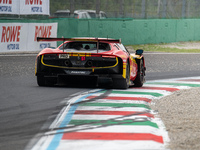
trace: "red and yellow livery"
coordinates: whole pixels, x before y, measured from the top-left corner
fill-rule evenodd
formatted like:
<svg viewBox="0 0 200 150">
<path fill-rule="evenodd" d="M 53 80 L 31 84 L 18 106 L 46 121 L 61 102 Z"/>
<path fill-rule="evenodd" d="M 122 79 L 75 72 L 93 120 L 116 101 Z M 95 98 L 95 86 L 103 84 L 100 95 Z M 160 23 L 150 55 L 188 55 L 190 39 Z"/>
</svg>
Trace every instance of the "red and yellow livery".
<svg viewBox="0 0 200 150">
<path fill-rule="evenodd" d="M 38 55 L 36 61 L 35 75 L 37 76 L 37 82 L 39 86 L 45 86 L 61 84 L 75 84 L 80 83 L 84 84 L 105 85 L 109 87 L 127 89 L 129 85 L 133 85 L 138 87 L 142 86 L 145 80 L 145 61 L 143 55 L 143 50 L 136 50 L 136 54 L 130 54 L 129 52 L 121 42 L 120 40 L 111 39 L 103 38 L 37 38 L 38 41 L 64 41 L 57 49 L 47 48 L 41 51 Z"/>
</svg>

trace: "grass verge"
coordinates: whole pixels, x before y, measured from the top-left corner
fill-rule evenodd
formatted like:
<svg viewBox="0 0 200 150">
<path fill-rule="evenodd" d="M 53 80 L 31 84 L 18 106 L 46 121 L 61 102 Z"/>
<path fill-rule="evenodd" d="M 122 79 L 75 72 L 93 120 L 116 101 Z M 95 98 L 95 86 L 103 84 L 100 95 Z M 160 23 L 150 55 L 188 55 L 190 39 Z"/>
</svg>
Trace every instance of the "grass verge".
<svg viewBox="0 0 200 150">
<path fill-rule="evenodd" d="M 177 42 L 179 43 L 163 44 L 151 44 L 137 45 L 133 45 L 129 46 L 130 48 L 135 50 L 138 49 L 143 49 L 144 51 L 155 52 L 159 52 L 176 53 L 200 53 L 200 42 L 181 42 L 183 43 Z"/>
</svg>

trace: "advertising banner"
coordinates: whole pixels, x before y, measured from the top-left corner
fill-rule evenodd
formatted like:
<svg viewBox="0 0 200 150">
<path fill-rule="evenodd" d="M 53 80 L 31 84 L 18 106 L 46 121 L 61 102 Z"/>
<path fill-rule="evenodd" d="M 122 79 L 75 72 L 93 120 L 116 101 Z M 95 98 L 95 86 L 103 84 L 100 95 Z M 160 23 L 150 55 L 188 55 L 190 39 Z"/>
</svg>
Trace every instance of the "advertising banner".
<svg viewBox="0 0 200 150">
<path fill-rule="evenodd" d="M 34 14 L 49 15 L 49 0 L 20 0 L 20 15 Z"/>
<path fill-rule="evenodd" d="M 0 24 L 0 42 L 0 51 L 3 52 L 15 50 L 19 51 L 20 50 L 26 50 L 26 44 L 24 43 L 27 43 L 27 36 L 28 26 L 26 24 L 16 23 L 11 24 L 9 23 L 3 23 L 5 24 Z"/>
<path fill-rule="evenodd" d="M 0 0 L 0 14 L 19 14 L 20 12 L 20 8 L 19 10 L 20 7 L 20 3 L 19 2 L 21 1 L 15 0 Z"/>
<path fill-rule="evenodd" d="M 57 23 L 11 23 L 1 23 L 0 26 L 0 52 L 4 52 L 21 51 L 39 51 L 45 48 L 50 47 L 57 47 L 57 42 L 37 42 L 36 39 L 38 37 L 57 37 Z"/>
<path fill-rule="evenodd" d="M 41 50 L 48 47 L 57 47 L 57 42 L 37 42 L 37 37 L 57 37 L 57 23 L 33 23 L 29 24 L 29 31 L 32 31 L 30 32 L 29 32 L 28 41 L 27 45 L 29 50 L 33 51 L 36 50 Z"/>
<path fill-rule="evenodd" d="M 36 15 L 34 14 L 41 15 L 49 15 L 49 0 L 0 0 L 0 14 L 7 14 L 24 15 Z"/>
</svg>

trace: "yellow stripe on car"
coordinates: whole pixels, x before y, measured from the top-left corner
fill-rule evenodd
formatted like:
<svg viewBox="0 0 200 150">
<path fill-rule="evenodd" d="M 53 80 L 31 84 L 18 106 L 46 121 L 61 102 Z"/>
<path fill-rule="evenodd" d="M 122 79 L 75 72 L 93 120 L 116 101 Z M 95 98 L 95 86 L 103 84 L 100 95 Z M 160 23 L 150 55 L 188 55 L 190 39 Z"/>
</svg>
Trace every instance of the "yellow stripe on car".
<svg viewBox="0 0 200 150">
<path fill-rule="evenodd" d="M 85 57 L 83 56 L 87 57 L 91 57 L 91 53 L 69 53 L 70 56 L 78 56 Z"/>
<path fill-rule="evenodd" d="M 126 78 L 126 63 L 123 63 L 123 75 L 122 73 L 123 78 Z"/>
<path fill-rule="evenodd" d="M 100 67 L 86 67 L 88 68 L 82 67 L 71 67 L 59 66 L 53 65 L 45 64 L 43 60 L 44 59 L 44 55 L 42 55 L 41 62 L 44 66 L 53 67 L 57 68 L 72 69 L 99 69 L 108 68 L 112 68 L 118 65 L 118 59 L 116 56 L 116 64 L 112 66 Z M 86 56 L 85 54 L 84 56 Z"/>
<path fill-rule="evenodd" d="M 37 60 L 36 58 L 35 65 L 35 76 L 37 73 Z"/>
</svg>

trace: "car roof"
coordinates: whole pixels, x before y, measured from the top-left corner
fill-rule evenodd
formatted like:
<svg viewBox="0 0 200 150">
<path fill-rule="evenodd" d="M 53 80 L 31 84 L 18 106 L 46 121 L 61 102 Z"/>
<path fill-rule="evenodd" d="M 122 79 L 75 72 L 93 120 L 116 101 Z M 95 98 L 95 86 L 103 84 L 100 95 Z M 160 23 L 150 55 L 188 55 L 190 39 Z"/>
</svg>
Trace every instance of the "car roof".
<svg viewBox="0 0 200 150">
<path fill-rule="evenodd" d="M 63 12 L 64 13 L 65 12 L 70 13 L 70 10 L 66 9 L 68 10 L 58 10 L 54 13 L 58 13 Z"/>
<path fill-rule="evenodd" d="M 96 10 L 76 10 L 73 12 L 87 12 L 96 13 Z M 106 13 L 103 11 L 98 11 L 101 13 Z"/>
<path fill-rule="evenodd" d="M 75 10 L 76 13 L 76 11 L 79 12 L 95 12 L 96 14 L 96 11 L 94 10 Z"/>
</svg>

